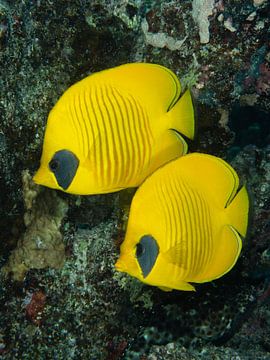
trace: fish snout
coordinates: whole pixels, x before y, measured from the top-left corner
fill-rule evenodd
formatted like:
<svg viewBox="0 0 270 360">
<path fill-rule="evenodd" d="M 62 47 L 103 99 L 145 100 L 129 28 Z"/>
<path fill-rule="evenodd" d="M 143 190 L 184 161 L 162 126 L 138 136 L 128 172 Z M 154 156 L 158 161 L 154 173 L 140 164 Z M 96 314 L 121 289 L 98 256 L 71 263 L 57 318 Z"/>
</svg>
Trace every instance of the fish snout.
<svg viewBox="0 0 270 360">
<path fill-rule="evenodd" d="M 45 171 L 41 166 L 36 172 L 33 177 L 33 181 L 37 184 L 42 185 L 46 182 L 47 178 L 46 180 L 46 173 Z"/>
<path fill-rule="evenodd" d="M 60 189 L 55 179 L 53 174 L 44 166 L 41 166 L 34 175 L 33 178 L 33 180 L 36 184 L 49 187 L 50 188 L 56 189 Z"/>
<path fill-rule="evenodd" d="M 126 272 L 127 268 L 125 264 L 125 263 L 121 257 L 120 257 L 115 264 L 115 266 L 116 270 L 122 272 Z"/>
<path fill-rule="evenodd" d="M 139 272 L 139 269 L 135 259 L 132 253 L 126 253 L 128 254 L 120 255 L 120 256 L 115 265 L 115 267 L 118 271 L 128 273 L 129 275 L 137 277 Z"/>
</svg>

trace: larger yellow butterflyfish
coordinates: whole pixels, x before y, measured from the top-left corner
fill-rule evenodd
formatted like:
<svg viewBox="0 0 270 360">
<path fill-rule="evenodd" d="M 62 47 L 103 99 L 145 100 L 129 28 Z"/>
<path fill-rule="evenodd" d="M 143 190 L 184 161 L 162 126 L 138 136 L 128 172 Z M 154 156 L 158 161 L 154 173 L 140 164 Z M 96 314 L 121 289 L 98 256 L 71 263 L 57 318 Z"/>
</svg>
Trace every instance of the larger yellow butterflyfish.
<svg viewBox="0 0 270 360">
<path fill-rule="evenodd" d="M 61 97 L 51 111 L 49 115 L 46 128 L 40 167 L 34 177 L 36 183 L 67 192 L 77 194 L 92 194 L 112 192 L 125 188 L 139 186 L 145 178 L 163 164 L 186 153 L 187 145 L 182 135 L 193 140 L 194 134 L 194 114 L 191 96 L 188 89 L 181 97 L 181 87 L 177 76 L 170 70 L 160 65 L 141 63 L 132 63 L 99 72 L 89 76 L 70 87 Z"/>
</svg>

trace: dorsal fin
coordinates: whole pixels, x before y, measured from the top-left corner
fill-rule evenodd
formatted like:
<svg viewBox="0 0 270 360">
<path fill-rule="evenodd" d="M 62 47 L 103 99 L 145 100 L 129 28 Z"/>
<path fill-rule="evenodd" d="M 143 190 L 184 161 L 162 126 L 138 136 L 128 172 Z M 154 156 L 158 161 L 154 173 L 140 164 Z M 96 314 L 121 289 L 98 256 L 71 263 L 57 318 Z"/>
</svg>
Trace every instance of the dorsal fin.
<svg viewBox="0 0 270 360">
<path fill-rule="evenodd" d="M 186 180 L 188 184 L 199 190 L 203 193 L 207 195 L 208 199 L 213 199 L 215 203 L 220 207 L 225 208 L 230 204 L 234 197 L 239 186 L 239 177 L 231 166 L 223 160 L 217 157 L 206 154 L 198 153 L 191 153 L 177 160 L 180 164 L 177 168 L 181 177 Z"/>
<path fill-rule="evenodd" d="M 103 81 L 103 80 L 112 84 L 116 84 L 118 89 L 122 88 L 131 93 L 136 97 L 143 100 L 143 102 L 152 105 L 151 107 L 154 111 L 161 108 L 164 113 L 174 105 L 178 99 L 181 93 L 181 87 L 180 82 L 175 74 L 167 68 L 157 64 L 141 63 L 129 63 L 91 75 L 90 78 L 94 79 L 95 76 L 97 81 Z"/>
</svg>

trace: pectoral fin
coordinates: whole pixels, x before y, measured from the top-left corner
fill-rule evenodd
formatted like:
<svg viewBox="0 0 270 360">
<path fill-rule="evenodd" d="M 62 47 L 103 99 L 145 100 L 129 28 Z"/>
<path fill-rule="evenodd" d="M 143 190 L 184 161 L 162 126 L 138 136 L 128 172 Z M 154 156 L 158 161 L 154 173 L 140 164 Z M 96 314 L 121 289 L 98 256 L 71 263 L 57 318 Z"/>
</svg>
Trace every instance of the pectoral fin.
<svg viewBox="0 0 270 360">
<path fill-rule="evenodd" d="M 185 269 L 184 260 L 184 254 L 186 253 L 186 249 L 187 247 L 186 242 L 181 242 L 172 247 L 163 254 L 164 257 L 168 262 L 169 263 L 173 264 Z"/>
</svg>

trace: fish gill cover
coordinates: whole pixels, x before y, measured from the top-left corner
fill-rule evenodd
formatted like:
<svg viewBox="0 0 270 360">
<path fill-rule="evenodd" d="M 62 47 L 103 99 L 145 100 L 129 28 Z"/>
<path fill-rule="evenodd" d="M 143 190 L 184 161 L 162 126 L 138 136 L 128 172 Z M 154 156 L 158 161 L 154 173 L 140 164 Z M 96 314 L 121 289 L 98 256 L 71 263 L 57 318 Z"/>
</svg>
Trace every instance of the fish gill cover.
<svg viewBox="0 0 270 360">
<path fill-rule="evenodd" d="M 269 237 L 270 200 L 269 96 L 270 88 L 269 16 L 270 8 L 267 0 L 171 1 L 116 0 L 82 1 L 7 1 L 0 0 L 0 166 L 0 220 L 0 263 L 6 271 L 1 271 L 0 302 L 0 357 L 6 359 L 36 358 L 41 359 L 182 359 L 213 358 L 268 359 L 270 350 L 269 333 L 269 298 L 270 258 Z M 68 87 L 91 73 L 126 63 L 136 61 L 157 63 L 169 68 L 177 74 L 183 87 L 192 87 L 199 119 L 196 140 L 188 145 L 190 150 L 208 153 L 226 159 L 237 171 L 243 183 L 247 182 L 253 196 L 253 224 L 239 261 L 230 273 L 221 279 L 198 287 L 196 293 L 171 292 L 165 293 L 156 288 L 148 287 L 127 276 L 115 272 L 114 266 L 125 229 L 125 223 L 132 192 L 81 197 L 61 194 L 48 189 L 37 190 L 24 169 L 33 174 L 38 167 L 47 115 L 59 97 Z M 50 225 L 45 232 L 42 226 L 43 221 Z"/>
</svg>

